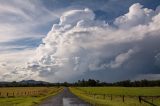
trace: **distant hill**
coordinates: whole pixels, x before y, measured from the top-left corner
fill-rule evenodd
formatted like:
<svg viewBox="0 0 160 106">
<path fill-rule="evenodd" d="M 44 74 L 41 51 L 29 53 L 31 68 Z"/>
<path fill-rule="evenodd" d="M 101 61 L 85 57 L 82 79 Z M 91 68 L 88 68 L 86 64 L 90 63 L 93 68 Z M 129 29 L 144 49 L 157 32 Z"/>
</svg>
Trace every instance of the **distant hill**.
<svg viewBox="0 0 160 106">
<path fill-rule="evenodd" d="M 49 82 L 41 81 L 29 80 L 23 80 L 17 83 L 26 84 L 51 84 Z"/>
<path fill-rule="evenodd" d="M 27 80 L 21 80 L 23 81 L 15 82 L 17 81 L 9 82 L 0 82 L 0 87 L 24 87 L 22 86 L 26 87 L 29 86 L 27 87 L 32 86 L 54 86 L 54 84 L 52 83 L 47 82 L 43 81 Z"/>
</svg>

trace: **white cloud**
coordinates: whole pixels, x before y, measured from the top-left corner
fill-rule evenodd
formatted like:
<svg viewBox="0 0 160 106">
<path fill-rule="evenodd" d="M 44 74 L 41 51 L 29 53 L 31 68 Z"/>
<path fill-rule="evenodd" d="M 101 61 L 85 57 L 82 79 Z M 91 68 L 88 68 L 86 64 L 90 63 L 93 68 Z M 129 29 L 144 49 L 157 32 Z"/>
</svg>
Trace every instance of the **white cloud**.
<svg viewBox="0 0 160 106">
<path fill-rule="evenodd" d="M 121 66 L 130 61 L 131 61 L 132 57 L 138 55 L 138 53 L 147 53 L 143 49 L 148 50 L 151 54 L 153 50 L 142 44 L 153 38 L 159 39 L 160 27 L 160 14 L 158 10 L 154 11 L 150 9 L 144 8 L 138 3 L 131 6 L 128 13 L 124 15 L 119 17 L 115 20 L 114 25 L 109 25 L 103 21 L 94 20 L 95 16 L 92 10 L 89 9 L 73 10 L 66 12 L 60 17 L 60 21 L 58 24 L 54 24 L 51 30 L 47 35 L 42 41 L 42 42 L 36 50 L 35 53 L 28 54 L 28 51 L 24 51 L 24 55 L 22 55 L 23 60 L 17 60 L 17 56 L 21 54 L 18 53 L 9 55 L 12 57 L 8 58 L 1 58 L 1 61 L 6 63 L 10 62 L 19 67 L 21 67 L 17 69 L 23 69 L 27 71 L 11 71 L 11 74 L 7 73 L 3 74 L 2 78 L 5 76 L 17 75 L 16 80 L 20 76 L 22 79 L 21 73 L 28 78 L 34 76 L 34 78 L 46 80 L 51 81 L 65 81 L 71 79 L 76 78 L 83 75 L 87 72 L 103 70 L 111 70 L 123 68 Z M 26 67 L 20 64 L 27 60 L 28 56 L 32 58 L 28 62 Z M 11 59 L 17 61 L 8 61 Z M 154 49 L 158 49 L 157 45 Z M 138 47 L 138 52 L 136 51 Z M 7 57 L 6 55 L 2 57 Z M 6 79 L 10 77 L 6 77 Z"/>
<path fill-rule="evenodd" d="M 13 14 L 21 16 L 26 19 L 30 19 L 29 20 L 32 18 L 28 16 L 24 11 L 19 8 L 12 5 L 2 4 L 0 4 L 0 14 Z"/>
<path fill-rule="evenodd" d="M 27 50 L 19 51 L 6 51 L 1 53 L 0 56 L 0 63 L 2 63 L 3 64 L 4 62 L 7 67 L 5 68 L 8 68 L 8 66 L 12 66 L 10 68 L 12 69 L 14 67 L 24 67 L 25 64 L 23 64 L 27 61 L 29 61 L 30 57 L 34 54 L 34 50 L 32 49 L 25 49 Z"/>
<path fill-rule="evenodd" d="M 35 71 L 39 71 L 40 76 L 45 78 L 50 81 L 64 81 L 79 76 L 88 71 L 99 70 L 112 70 L 112 68 L 118 68 L 127 61 L 133 56 L 137 53 L 133 48 L 138 48 L 141 52 L 142 46 L 134 43 L 137 42 L 143 42 L 150 37 L 154 38 L 159 36 L 160 30 L 159 16 L 160 14 L 150 9 L 144 8 L 138 3 L 131 6 L 128 13 L 123 16 L 118 17 L 115 21 L 115 24 L 120 28 L 116 28 L 110 25 L 109 25 L 102 21 L 98 21 L 94 20 L 94 15 L 92 11 L 88 9 L 80 10 L 72 10 L 63 14 L 60 19 L 59 24 L 54 24 L 52 30 L 48 34 L 43 40 L 43 44 L 42 44 L 37 48 L 35 57 L 33 57 L 33 60 L 28 63 L 28 69 Z"/>
<path fill-rule="evenodd" d="M 25 38 L 42 37 L 40 33 L 35 30 L 39 28 L 38 27 L 44 26 L 50 22 L 56 20 L 58 17 L 54 12 L 50 11 L 43 6 L 42 5 L 40 1 L 39 2 L 37 1 L 34 2 L 29 0 L 29 1 L 14 0 L 12 1 L 1 1 L 0 8 L 0 19 L 1 17 L 0 24 L 0 42 L 6 42 L 12 40 Z"/>
<path fill-rule="evenodd" d="M 30 57 L 32 57 L 33 52 L 34 52 L 33 48 L 28 47 L 26 43 L 23 44 L 23 40 L 19 45 L 19 40 L 16 39 L 20 39 L 24 40 L 26 38 L 40 38 L 45 35 L 43 35 L 35 30 L 40 26 L 41 26 L 45 25 L 54 20 L 58 17 L 52 12 L 45 8 L 39 1 L 35 2 L 28 0 L 27 1 L 15 0 L 7 1 L 3 0 L 5 1 L 0 1 L 0 19 L 1 17 L 0 24 L 0 69 L 1 67 L 0 74 L 1 74 L 0 79 L 1 81 L 8 80 L 12 81 L 15 80 L 30 79 L 34 78 L 38 79 L 38 75 L 34 72 L 25 69 L 25 65 L 26 61 L 29 61 Z M 31 43 L 33 42 L 29 42 L 27 43 Z M 15 42 L 18 41 L 17 43 Z"/>
<path fill-rule="evenodd" d="M 1 63 L 0 68 L 1 68 L 0 73 L 1 74 L 0 78 L 1 82 L 2 80 L 5 81 L 3 80 L 7 81 L 20 80 L 24 78 L 31 77 L 31 75 L 33 72 L 23 69 L 26 67 L 24 63 L 27 61 L 29 61 L 31 56 L 34 54 L 34 50 L 32 49 L 25 49 L 27 50 L 19 51 L 9 51 L 1 52 L 0 57 L 0 65 Z M 7 75 L 8 77 L 5 76 Z M 35 72 L 34 74 L 36 74 Z M 38 76 L 37 77 L 38 79 Z"/>
<path fill-rule="evenodd" d="M 134 4 L 129 8 L 129 12 L 126 14 L 117 18 L 114 23 L 119 27 L 124 28 L 129 28 L 134 26 L 146 24 L 151 21 L 151 17 L 155 14 L 154 13 L 152 9 L 144 8 L 143 10 L 143 6 L 141 4 L 137 3 L 135 4 Z"/>
<path fill-rule="evenodd" d="M 133 53 L 136 52 L 131 49 L 129 50 L 125 53 L 120 54 L 116 57 L 114 61 L 111 62 L 108 66 L 112 68 L 116 68 L 122 66 L 120 65 L 124 64 L 124 62 L 125 62 L 130 58 L 132 54 L 135 54 Z"/>
<path fill-rule="evenodd" d="M 67 12 L 64 13 L 60 18 L 60 24 L 63 25 L 68 24 L 72 24 L 72 25 L 77 23 L 78 21 L 83 20 L 93 20 L 95 17 L 94 13 L 90 10 L 87 8 L 83 10 L 74 10 Z"/>
</svg>

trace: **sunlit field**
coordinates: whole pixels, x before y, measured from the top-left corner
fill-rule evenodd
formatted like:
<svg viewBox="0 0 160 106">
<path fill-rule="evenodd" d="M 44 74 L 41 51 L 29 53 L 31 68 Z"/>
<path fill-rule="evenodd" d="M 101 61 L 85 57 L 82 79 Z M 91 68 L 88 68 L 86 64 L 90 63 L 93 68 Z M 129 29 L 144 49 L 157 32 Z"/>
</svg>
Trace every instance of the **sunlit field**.
<svg viewBox="0 0 160 106">
<path fill-rule="evenodd" d="M 93 104 L 101 105 L 118 106 L 151 106 L 149 105 L 153 104 L 159 106 L 160 104 L 160 87 L 79 87 L 75 88 L 70 88 L 71 91 L 78 96 L 83 99 Z M 144 100 L 147 101 L 145 102 L 143 101 Z M 141 100 L 139 99 L 143 99 L 143 100 Z M 146 102 L 150 102 L 148 103 L 146 103 Z"/>
<path fill-rule="evenodd" d="M 56 94 L 62 90 L 62 88 L 56 87 L 3 87 L 5 88 L 0 88 L 0 106 L 10 106 L 14 105 L 19 106 L 30 106 L 35 105 L 39 103 L 44 99 L 50 96 L 56 95 Z"/>
</svg>

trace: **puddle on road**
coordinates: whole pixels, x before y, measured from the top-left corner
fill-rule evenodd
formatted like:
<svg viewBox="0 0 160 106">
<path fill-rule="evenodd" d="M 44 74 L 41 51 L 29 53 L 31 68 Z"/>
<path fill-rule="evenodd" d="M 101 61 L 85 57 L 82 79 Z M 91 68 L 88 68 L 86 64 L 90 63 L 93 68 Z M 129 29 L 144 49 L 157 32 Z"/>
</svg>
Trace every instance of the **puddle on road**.
<svg viewBox="0 0 160 106">
<path fill-rule="evenodd" d="M 90 105 L 84 104 L 77 102 L 77 99 L 75 98 L 63 98 L 63 106 L 88 106 Z"/>
</svg>

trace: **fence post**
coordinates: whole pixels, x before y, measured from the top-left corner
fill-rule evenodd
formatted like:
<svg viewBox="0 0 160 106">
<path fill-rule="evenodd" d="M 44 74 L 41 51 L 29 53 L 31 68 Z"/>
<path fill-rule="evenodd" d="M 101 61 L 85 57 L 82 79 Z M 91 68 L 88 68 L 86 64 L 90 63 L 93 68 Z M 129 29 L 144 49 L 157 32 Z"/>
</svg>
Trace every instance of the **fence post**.
<svg viewBox="0 0 160 106">
<path fill-rule="evenodd" d="M 104 95 L 104 100 L 105 98 L 105 93 Z"/>
<path fill-rule="evenodd" d="M 139 98 L 139 102 L 141 103 L 141 96 L 137 97 Z"/>
<path fill-rule="evenodd" d="M 123 103 L 124 101 L 124 95 L 122 97 L 123 99 Z"/>
</svg>

